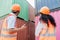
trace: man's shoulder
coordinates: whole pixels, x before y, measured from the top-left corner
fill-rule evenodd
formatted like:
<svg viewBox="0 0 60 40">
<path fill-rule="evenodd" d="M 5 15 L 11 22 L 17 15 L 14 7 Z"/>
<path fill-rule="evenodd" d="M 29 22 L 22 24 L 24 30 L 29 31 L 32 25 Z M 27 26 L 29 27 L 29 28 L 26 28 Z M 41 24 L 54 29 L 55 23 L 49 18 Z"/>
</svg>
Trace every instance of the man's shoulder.
<svg viewBox="0 0 60 40">
<path fill-rule="evenodd" d="M 8 16 L 15 16 L 13 15 L 15 14 L 12 13 L 8 14 Z"/>
<path fill-rule="evenodd" d="M 13 18 L 14 19 L 17 17 L 13 14 L 11 13 L 9 14 L 8 14 L 6 18 L 9 19 Z"/>
</svg>

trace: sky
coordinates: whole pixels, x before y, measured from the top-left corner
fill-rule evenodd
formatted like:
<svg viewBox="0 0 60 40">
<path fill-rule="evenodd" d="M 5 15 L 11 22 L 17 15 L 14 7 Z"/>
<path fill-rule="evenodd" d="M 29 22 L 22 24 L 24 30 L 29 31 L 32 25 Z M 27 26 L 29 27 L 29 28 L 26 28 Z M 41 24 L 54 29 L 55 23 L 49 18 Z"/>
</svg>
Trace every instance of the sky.
<svg viewBox="0 0 60 40">
<path fill-rule="evenodd" d="M 35 0 L 26 0 L 33 6 L 31 7 L 35 8 Z"/>
</svg>

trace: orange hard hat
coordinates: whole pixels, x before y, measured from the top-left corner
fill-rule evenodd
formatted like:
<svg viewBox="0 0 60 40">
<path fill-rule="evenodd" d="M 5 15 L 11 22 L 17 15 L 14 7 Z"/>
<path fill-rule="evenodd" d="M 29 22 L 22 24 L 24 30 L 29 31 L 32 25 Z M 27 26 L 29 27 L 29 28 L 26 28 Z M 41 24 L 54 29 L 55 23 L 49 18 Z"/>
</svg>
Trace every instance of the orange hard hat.
<svg viewBox="0 0 60 40">
<path fill-rule="evenodd" d="M 20 11 L 21 7 L 20 9 L 20 5 L 16 4 L 15 3 L 12 7 L 12 10 L 16 11 Z"/>
<path fill-rule="evenodd" d="M 50 9 L 46 6 L 45 6 L 41 8 L 40 11 L 43 15 L 44 14 L 49 15 L 50 11 Z"/>
</svg>

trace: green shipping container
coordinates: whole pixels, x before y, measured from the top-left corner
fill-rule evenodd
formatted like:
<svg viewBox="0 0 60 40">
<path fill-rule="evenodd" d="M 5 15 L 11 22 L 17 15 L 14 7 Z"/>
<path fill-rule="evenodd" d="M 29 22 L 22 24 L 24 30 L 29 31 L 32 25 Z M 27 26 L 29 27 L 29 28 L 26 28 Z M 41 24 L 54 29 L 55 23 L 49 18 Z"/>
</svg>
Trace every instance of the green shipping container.
<svg viewBox="0 0 60 40">
<path fill-rule="evenodd" d="M 3 15 L 3 17 L 7 14 L 11 13 L 11 9 L 12 5 L 17 3 L 18 4 L 21 6 L 21 10 L 18 16 L 18 17 L 22 18 L 26 21 L 30 20 L 29 19 L 28 14 L 28 4 L 26 0 L 0 0 L 0 19 Z"/>
</svg>

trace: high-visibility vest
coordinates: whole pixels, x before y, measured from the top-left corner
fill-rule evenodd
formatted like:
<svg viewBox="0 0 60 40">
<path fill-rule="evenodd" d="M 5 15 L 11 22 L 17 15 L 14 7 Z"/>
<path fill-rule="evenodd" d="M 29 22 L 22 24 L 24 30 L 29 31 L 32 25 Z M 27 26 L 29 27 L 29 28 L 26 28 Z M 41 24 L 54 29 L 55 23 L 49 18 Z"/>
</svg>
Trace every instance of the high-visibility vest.
<svg viewBox="0 0 60 40">
<path fill-rule="evenodd" d="M 50 22 L 49 24 L 49 28 L 47 30 L 45 29 L 42 30 L 40 34 L 39 40 L 56 40 L 56 31 L 52 24 Z"/>
<path fill-rule="evenodd" d="M 17 33 L 10 34 L 7 29 L 8 25 L 7 27 L 7 17 L 10 16 L 15 16 L 13 14 L 9 14 L 4 20 L 2 26 L 1 35 L 0 40 L 17 40 Z"/>
</svg>

